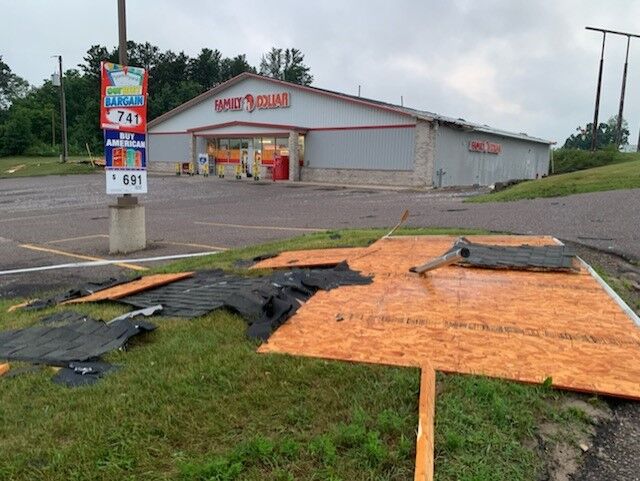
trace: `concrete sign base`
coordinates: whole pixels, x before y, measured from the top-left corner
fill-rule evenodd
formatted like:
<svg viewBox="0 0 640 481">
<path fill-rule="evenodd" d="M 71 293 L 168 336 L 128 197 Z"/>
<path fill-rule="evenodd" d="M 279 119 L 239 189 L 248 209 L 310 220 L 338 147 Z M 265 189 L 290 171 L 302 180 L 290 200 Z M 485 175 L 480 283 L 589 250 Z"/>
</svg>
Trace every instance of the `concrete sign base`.
<svg viewBox="0 0 640 481">
<path fill-rule="evenodd" d="M 124 254 L 144 249 L 146 248 L 145 209 L 143 205 L 136 204 L 130 205 L 124 205 L 118 204 L 109 206 L 110 216 L 109 247 L 110 254 Z"/>
</svg>

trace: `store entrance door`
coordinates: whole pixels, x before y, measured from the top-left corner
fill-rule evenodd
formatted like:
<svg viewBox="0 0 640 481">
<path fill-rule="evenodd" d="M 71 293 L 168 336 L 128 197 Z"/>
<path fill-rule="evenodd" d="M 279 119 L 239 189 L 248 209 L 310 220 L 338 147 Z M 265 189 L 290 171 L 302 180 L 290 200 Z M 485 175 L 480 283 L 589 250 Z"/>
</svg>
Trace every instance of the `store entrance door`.
<svg viewBox="0 0 640 481">
<path fill-rule="evenodd" d="M 243 166 L 243 170 L 247 173 L 247 177 L 252 177 L 253 173 L 253 164 L 252 160 L 253 156 L 253 146 L 252 139 L 241 139 L 241 161 Z"/>
</svg>

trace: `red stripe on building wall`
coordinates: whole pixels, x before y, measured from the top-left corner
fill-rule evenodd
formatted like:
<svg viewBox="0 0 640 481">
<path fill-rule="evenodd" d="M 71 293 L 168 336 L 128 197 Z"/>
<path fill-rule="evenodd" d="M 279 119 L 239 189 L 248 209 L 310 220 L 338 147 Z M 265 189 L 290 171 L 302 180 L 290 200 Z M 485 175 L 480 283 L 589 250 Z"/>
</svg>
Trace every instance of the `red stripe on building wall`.
<svg viewBox="0 0 640 481">
<path fill-rule="evenodd" d="M 361 126 L 355 126 L 333 127 L 328 127 L 308 128 L 307 131 L 328 131 L 351 130 L 358 130 L 381 129 L 386 129 L 409 128 L 415 128 L 416 124 L 396 124 L 392 125 L 383 125 Z"/>
<path fill-rule="evenodd" d="M 191 132 L 185 131 L 172 131 L 168 132 L 149 132 L 146 134 L 151 135 L 173 135 L 188 134 Z"/>
<path fill-rule="evenodd" d="M 209 137 L 232 138 L 242 138 L 267 137 L 271 138 L 276 137 L 289 137 L 289 132 L 253 132 L 251 133 L 232 133 L 234 134 L 221 133 L 207 134 L 193 133 L 194 137 L 202 137 L 204 138 Z"/>
</svg>

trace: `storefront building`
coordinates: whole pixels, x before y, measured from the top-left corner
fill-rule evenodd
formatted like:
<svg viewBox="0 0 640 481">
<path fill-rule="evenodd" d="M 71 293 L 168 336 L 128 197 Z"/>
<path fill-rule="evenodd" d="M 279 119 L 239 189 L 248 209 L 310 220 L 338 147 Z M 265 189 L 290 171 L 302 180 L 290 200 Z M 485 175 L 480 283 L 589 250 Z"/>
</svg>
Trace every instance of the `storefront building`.
<svg viewBox="0 0 640 481">
<path fill-rule="evenodd" d="M 176 162 L 191 162 L 195 166 L 199 157 L 207 156 L 211 170 L 229 176 L 272 178 L 294 181 L 324 182 L 342 184 L 371 184 L 419 187 L 424 188 L 454 186 L 489 185 L 499 181 L 536 178 L 548 174 L 551 142 L 524 134 L 507 132 L 427 112 L 311 87 L 302 86 L 249 73 L 243 73 L 151 121 L 148 128 L 148 164 L 150 170 L 172 171 Z"/>
</svg>

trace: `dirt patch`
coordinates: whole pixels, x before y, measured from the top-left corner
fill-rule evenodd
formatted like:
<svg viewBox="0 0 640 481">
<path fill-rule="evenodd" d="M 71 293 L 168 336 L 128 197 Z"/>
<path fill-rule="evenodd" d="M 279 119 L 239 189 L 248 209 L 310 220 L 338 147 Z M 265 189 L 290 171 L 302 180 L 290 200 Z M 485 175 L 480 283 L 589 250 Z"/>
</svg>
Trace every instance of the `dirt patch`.
<svg viewBox="0 0 640 481">
<path fill-rule="evenodd" d="M 591 449 L 597 426 L 610 419 L 612 415 L 608 406 L 603 402 L 591 403 L 586 396 L 575 394 L 562 398 L 558 407 L 565 415 L 560 419 L 546 422 L 540 425 L 536 434 L 537 448 L 541 455 L 545 460 L 545 467 L 539 478 L 540 481 L 572 481 L 572 476 L 581 468 L 583 454 Z"/>
</svg>

